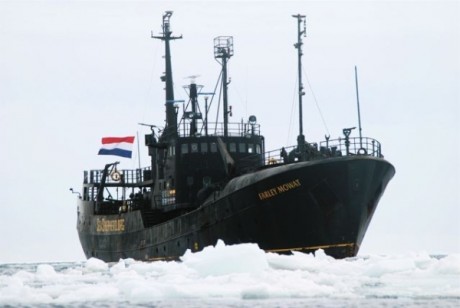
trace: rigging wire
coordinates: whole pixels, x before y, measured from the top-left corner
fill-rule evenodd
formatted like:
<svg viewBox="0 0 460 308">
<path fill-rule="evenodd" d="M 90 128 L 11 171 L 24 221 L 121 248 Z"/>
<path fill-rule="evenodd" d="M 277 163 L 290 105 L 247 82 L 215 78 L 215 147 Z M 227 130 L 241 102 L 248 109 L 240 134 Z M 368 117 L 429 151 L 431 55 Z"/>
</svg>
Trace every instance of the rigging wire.
<svg viewBox="0 0 460 308">
<path fill-rule="evenodd" d="M 239 92 L 237 87 L 237 83 L 232 82 L 233 86 L 232 88 L 234 92 L 237 96 L 239 100 L 239 102 L 243 103 L 245 102 L 246 106 L 245 106 L 246 108 L 246 112 L 245 110 L 246 114 L 245 114 L 247 117 L 247 97 L 245 101 L 245 98 L 244 100 L 243 97 L 240 92 Z"/>
<path fill-rule="evenodd" d="M 222 75 L 222 71 L 221 71 L 218 78 L 215 86 L 211 96 L 211 99 L 208 106 L 207 107 L 207 111 L 205 108 L 205 117 L 206 115 L 210 109 L 215 96 L 216 90 L 220 82 Z M 210 122 L 206 123 L 206 127 L 209 131 L 209 123 Z M 204 128 L 204 125 L 203 125 L 200 130 L 200 133 L 202 133 Z M 219 97 L 220 99 L 220 96 Z"/>
<path fill-rule="evenodd" d="M 302 71 L 306 79 L 309 88 L 320 116 L 324 127 L 327 133 L 327 135 L 330 135 L 330 133 L 324 117 L 322 112 L 315 94 L 313 90 L 310 82 L 308 76 L 305 71 L 302 67 Z M 292 104 L 291 108 L 291 112 L 288 131 L 288 139 L 287 143 L 289 143 L 291 135 L 292 127 L 292 123 L 295 105 L 296 99 L 296 94 L 298 94 L 297 88 L 298 81 L 298 77 L 296 77 L 294 90 Z"/>
<path fill-rule="evenodd" d="M 212 97 L 208 107 L 209 110 L 211 108 L 212 104 L 216 91 L 217 88 L 219 84 L 222 77 L 223 72 L 221 71 L 223 70 L 221 70 L 215 86 L 214 89 Z"/>
<path fill-rule="evenodd" d="M 146 115 L 151 115 L 149 112 L 151 109 L 152 94 L 154 82 L 154 76 L 157 66 L 158 62 L 157 57 L 161 44 L 154 44 L 152 59 L 150 70 L 150 79 L 146 90 L 144 94 L 144 99 L 142 103 L 138 108 L 143 109 L 140 113 L 142 115 L 141 122 L 145 122 Z M 142 161 L 139 150 L 138 148 L 138 164 L 140 168 Z M 135 168 L 136 163 L 134 159 L 131 162 L 133 168 Z M 138 134 L 137 137 L 138 140 Z"/>
<path fill-rule="evenodd" d="M 190 94 L 191 93 L 187 92 L 187 86 L 184 86 L 182 87 L 188 98 L 187 104 L 186 104 L 184 108 L 184 113 L 187 109 L 188 111 L 188 108 L 191 102 Z M 185 123 L 185 119 L 182 117 L 179 122 L 177 126 L 180 126 L 182 123 L 182 121 L 183 119 Z M 199 104 L 198 107 L 199 109 Z"/>
<path fill-rule="evenodd" d="M 320 107 L 319 106 L 316 96 L 313 91 L 312 87 L 309 80 L 308 76 L 305 71 L 303 67 L 302 69 L 305 77 L 306 77 L 307 83 L 311 92 L 317 108 L 324 126 L 326 131 L 329 136 L 330 134 L 330 133 L 327 125 L 323 115 Z"/>
<path fill-rule="evenodd" d="M 224 87 L 220 87 L 219 92 L 218 100 L 218 104 L 216 116 L 215 127 L 214 134 L 218 135 L 217 134 L 218 119 L 219 115 L 221 99 L 222 89 Z M 222 76 L 222 71 L 221 74 L 220 76 Z"/>
<path fill-rule="evenodd" d="M 218 116 L 219 116 L 220 106 L 220 101 L 222 90 L 222 86 L 219 91 L 218 101 L 218 105 L 217 109 L 214 134 L 217 134 Z M 214 89 L 214 93 L 216 93 L 217 86 L 218 86 L 223 74 L 223 68 L 220 73 Z M 208 107 L 210 109 L 212 102 L 214 98 L 215 94 L 212 97 L 210 104 Z M 215 57 L 215 61 L 221 65 L 222 65 L 221 61 L 220 63 Z"/>
<path fill-rule="evenodd" d="M 286 144 L 290 144 L 291 140 L 292 124 L 293 116 L 295 107 L 296 97 L 297 92 L 298 94 L 297 87 L 298 81 L 298 77 L 296 74 L 296 78 L 294 86 L 293 97 L 292 101 L 290 118 L 289 123 L 287 140 Z"/>
</svg>

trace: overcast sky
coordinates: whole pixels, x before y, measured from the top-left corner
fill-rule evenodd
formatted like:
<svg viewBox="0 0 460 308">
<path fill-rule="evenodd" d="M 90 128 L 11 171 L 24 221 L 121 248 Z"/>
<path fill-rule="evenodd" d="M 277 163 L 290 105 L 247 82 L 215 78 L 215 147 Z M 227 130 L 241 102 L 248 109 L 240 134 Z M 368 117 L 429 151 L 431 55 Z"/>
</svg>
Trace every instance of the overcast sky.
<svg viewBox="0 0 460 308">
<path fill-rule="evenodd" d="M 159 77 L 164 70 L 162 42 L 150 38 L 150 31 L 159 34 L 164 10 L 174 10 L 171 20 L 172 31 L 184 38 L 171 43 L 176 99 L 187 99 L 182 86 L 189 82 L 188 75 L 201 75 L 197 80 L 208 92 L 214 88 L 220 69 L 213 57 L 213 38 L 222 35 L 233 35 L 235 55 L 229 62 L 230 104 L 233 108 L 233 122 L 256 115 L 267 141 L 267 150 L 295 143 L 298 128 L 295 92 L 296 78 L 296 21 L 291 14 L 307 14 L 307 36 L 304 47 L 304 78 L 308 77 L 314 96 L 305 79 L 307 93 L 304 99 L 304 132 L 309 142 L 322 141 L 328 132 L 335 139 L 344 127 L 357 126 L 354 67 L 358 66 L 363 135 L 376 138 L 383 144 L 383 155 L 396 167 L 396 174 L 382 198 L 363 242 L 360 254 L 389 254 L 425 251 L 434 254 L 460 252 L 460 5 L 458 1 L 278 1 L 72 1 L 0 1 L 0 135 L 1 145 L 0 208 L 0 262 L 68 261 L 85 259 L 76 232 L 76 197 L 69 192 L 70 187 L 81 191 L 83 170 L 102 169 L 105 163 L 121 160 L 121 168 L 137 168 L 139 161 L 137 152 L 132 160 L 107 156 L 97 156 L 101 137 L 141 134 L 141 164 L 147 167 L 148 157 L 142 143 L 142 135 L 149 131 L 136 123 L 145 122 L 160 125 L 164 123 L 164 94 Z M 326 127 L 322 122 L 314 97 L 325 119 Z"/>
</svg>

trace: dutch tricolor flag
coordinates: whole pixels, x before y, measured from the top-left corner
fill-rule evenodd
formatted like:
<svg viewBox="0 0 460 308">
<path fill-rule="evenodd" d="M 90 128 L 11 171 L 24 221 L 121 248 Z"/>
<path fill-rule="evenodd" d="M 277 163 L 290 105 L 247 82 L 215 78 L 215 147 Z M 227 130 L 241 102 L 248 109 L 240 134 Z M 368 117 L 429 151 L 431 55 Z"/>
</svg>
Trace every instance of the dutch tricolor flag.
<svg viewBox="0 0 460 308">
<path fill-rule="evenodd" d="M 134 141 L 135 136 L 129 136 L 125 137 L 102 137 L 102 148 L 99 150 L 98 155 L 112 155 L 130 158 L 132 157 L 132 148 Z"/>
</svg>

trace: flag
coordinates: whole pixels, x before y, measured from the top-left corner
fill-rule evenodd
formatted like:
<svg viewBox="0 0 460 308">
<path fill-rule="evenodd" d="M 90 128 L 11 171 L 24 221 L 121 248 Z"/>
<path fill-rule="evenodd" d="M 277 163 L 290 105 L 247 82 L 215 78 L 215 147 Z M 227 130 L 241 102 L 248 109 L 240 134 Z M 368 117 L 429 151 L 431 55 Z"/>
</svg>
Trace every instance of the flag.
<svg viewBox="0 0 460 308">
<path fill-rule="evenodd" d="M 132 154 L 132 148 L 134 141 L 135 136 L 129 136 L 125 137 L 102 137 L 102 146 L 97 155 L 114 155 L 129 158 L 131 158 Z"/>
</svg>

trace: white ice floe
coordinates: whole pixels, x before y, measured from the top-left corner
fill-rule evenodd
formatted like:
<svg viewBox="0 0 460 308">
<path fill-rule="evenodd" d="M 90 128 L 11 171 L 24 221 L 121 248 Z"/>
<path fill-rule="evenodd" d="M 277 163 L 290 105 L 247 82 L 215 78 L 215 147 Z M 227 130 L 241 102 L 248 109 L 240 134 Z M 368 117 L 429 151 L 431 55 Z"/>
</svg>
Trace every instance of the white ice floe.
<svg viewBox="0 0 460 308">
<path fill-rule="evenodd" d="M 179 262 L 143 262 L 127 259 L 111 264 L 92 258 L 85 262 L 38 264 L 0 264 L 0 305 L 36 305 L 43 304 L 96 306 L 101 305 L 141 305 L 155 303 L 174 303 L 185 300 L 204 304 L 219 302 L 245 305 L 249 303 L 261 303 L 279 305 L 285 301 L 290 304 L 307 301 L 327 306 L 323 300 L 357 302 L 373 300 L 374 304 L 384 300 L 408 302 L 416 306 L 421 301 L 422 305 L 437 303 L 454 306 L 460 299 L 460 254 L 453 254 L 441 257 L 434 257 L 424 253 L 413 253 L 404 255 L 370 256 L 336 260 L 317 250 L 315 255 L 295 252 L 291 255 L 281 255 L 263 252 L 256 244 L 226 245 L 220 240 L 215 247 L 207 247 L 198 253 L 186 252 Z"/>
</svg>

